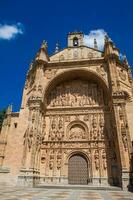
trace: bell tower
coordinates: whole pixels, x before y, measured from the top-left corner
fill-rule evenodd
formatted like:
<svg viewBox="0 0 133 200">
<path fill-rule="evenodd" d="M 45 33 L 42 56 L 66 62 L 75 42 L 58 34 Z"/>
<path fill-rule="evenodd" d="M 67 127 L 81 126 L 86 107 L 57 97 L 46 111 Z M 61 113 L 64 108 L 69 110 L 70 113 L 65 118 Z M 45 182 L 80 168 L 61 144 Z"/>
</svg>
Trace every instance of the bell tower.
<svg viewBox="0 0 133 200">
<path fill-rule="evenodd" d="M 84 35 L 83 32 L 70 32 L 68 35 L 68 47 L 78 47 L 83 45 L 83 39 Z"/>
</svg>

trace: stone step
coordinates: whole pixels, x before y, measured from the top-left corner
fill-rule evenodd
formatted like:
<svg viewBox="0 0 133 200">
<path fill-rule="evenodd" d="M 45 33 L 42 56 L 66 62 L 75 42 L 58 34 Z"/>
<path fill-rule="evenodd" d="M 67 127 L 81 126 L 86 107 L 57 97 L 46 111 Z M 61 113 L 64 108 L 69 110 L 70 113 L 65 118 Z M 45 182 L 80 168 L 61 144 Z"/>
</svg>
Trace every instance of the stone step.
<svg viewBox="0 0 133 200">
<path fill-rule="evenodd" d="M 71 189 L 86 190 L 102 190 L 106 191 L 104 190 L 109 191 L 120 191 L 123 189 L 119 187 L 109 186 L 100 186 L 84 185 L 56 185 L 44 184 L 40 184 L 35 186 L 37 188 L 55 189 Z"/>
</svg>

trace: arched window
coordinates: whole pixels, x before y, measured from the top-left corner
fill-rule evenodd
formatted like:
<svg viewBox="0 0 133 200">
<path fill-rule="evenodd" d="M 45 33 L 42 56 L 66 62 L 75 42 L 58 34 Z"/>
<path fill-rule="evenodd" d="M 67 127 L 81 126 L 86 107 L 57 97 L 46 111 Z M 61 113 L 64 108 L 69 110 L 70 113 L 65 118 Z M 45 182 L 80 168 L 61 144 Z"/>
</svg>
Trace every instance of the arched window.
<svg viewBox="0 0 133 200">
<path fill-rule="evenodd" d="M 78 46 L 78 39 L 79 38 L 75 37 L 73 39 L 73 46 Z"/>
</svg>

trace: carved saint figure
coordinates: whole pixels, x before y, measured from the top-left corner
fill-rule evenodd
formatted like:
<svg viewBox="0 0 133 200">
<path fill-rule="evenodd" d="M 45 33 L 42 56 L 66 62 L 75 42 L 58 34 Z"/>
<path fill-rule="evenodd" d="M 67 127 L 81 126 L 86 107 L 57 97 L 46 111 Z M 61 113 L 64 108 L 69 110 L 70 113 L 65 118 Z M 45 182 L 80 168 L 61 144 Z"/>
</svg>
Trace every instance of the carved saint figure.
<svg viewBox="0 0 133 200">
<path fill-rule="evenodd" d="M 107 166 L 106 153 L 104 149 L 102 152 L 102 157 L 103 169 L 106 169 L 107 167 Z"/>
<path fill-rule="evenodd" d="M 54 150 L 52 150 L 50 154 L 49 167 L 52 171 L 54 164 Z"/>
<path fill-rule="evenodd" d="M 95 150 L 94 158 L 95 160 L 95 166 L 96 170 L 98 170 L 100 166 L 99 165 L 99 154 L 98 150 Z"/>
<path fill-rule="evenodd" d="M 53 119 L 51 124 L 51 128 L 49 138 L 50 136 L 51 140 L 55 140 L 57 131 L 56 124 L 56 123 L 55 119 Z"/>
</svg>

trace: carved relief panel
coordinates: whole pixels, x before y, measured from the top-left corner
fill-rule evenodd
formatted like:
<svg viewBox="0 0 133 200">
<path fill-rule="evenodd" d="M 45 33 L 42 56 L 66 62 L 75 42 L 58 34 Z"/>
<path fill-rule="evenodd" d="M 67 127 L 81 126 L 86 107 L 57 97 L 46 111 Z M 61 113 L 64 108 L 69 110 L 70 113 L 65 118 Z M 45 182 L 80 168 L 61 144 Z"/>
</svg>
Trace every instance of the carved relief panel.
<svg viewBox="0 0 133 200">
<path fill-rule="evenodd" d="M 54 141 L 56 140 L 58 141 L 63 140 L 64 134 L 64 121 L 63 117 L 56 116 L 54 117 L 50 117 L 50 126 L 49 135 L 49 139 Z"/>
<path fill-rule="evenodd" d="M 120 128 L 122 139 L 123 145 L 125 150 L 129 149 L 128 148 L 127 133 L 126 127 L 126 123 L 124 115 L 124 109 L 123 111 L 124 107 L 125 106 L 120 105 L 122 106 L 119 106 L 119 114 L 120 124 Z"/>
<path fill-rule="evenodd" d="M 73 107 L 90 106 L 102 106 L 104 105 L 103 94 L 103 90 L 95 83 L 91 83 L 87 81 L 78 80 L 77 78 L 77 80 L 69 81 L 57 86 L 54 90 L 52 90 L 49 96 L 48 101 L 48 107 L 54 108 L 55 107 Z"/>
<path fill-rule="evenodd" d="M 79 124 L 76 124 L 72 126 L 69 131 L 68 135 L 68 139 L 71 140 L 83 140 L 87 139 L 87 134 L 84 128 L 84 127 Z"/>
</svg>

